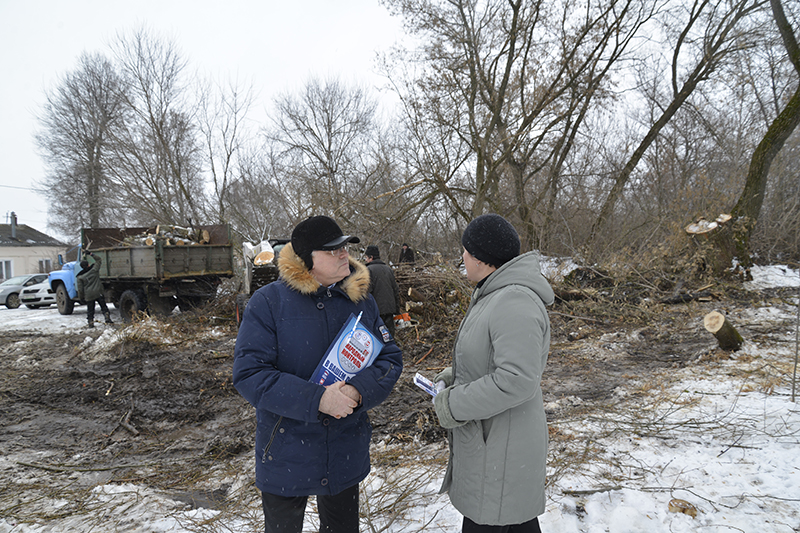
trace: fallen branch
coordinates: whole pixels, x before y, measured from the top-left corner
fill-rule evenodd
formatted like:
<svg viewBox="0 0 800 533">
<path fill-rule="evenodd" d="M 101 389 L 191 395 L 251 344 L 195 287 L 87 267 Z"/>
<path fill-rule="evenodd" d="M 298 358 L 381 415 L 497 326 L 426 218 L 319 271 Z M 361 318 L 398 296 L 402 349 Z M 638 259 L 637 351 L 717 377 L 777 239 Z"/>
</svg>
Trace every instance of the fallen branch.
<svg viewBox="0 0 800 533">
<path fill-rule="evenodd" d="M 129 468 L 139 468 L 151 466 L 157 463 L 145 464 L 123 465 L 95 468 L 62 467 L 43 465 L 38 464 L 18 461 L 16 463 L 23 466 L 56 472 L 89 472 L 108 471 Z"/>
<path fill-rule="evenodd" d="M 132 411 L 128 411 L 120 422 L 119 425 L 123 427 L 123 428 L 127 430 L 135 436 L 138 436 L 139 434 L 138 430 L 129 422 Z"/>
<path fill-rule="evenodd" d="M 433 345 L 428 352 L 415 362 L 412 364 L 417 365 L 422 361 L 429 355 L 431 354 L 434 348 Z"/>
<path fill-rule="evenodd" d="M 618 485 L 612 486 L 600 487 L 596 489 L 578 490 L 562 490 L 562 495 L 576 496 L 580 496 L 612 491 L 616 490 L 620 490 L 624 487 Z"/>
</svg>

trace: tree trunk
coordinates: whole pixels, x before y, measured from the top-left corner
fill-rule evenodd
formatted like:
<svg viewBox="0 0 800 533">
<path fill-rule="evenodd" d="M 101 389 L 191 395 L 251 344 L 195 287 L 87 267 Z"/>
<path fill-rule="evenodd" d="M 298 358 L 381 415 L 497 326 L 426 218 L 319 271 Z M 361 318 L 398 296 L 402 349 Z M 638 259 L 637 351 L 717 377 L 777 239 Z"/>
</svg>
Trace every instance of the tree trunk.
<svg viewBox="0 0 800 533">
<path fill-rule="evenodd" d="M 725 233 L 719 243 L 721 250 L 734 249 L 740 263 L 748 272 L 752 262 L 750 255 L 750 238 L 757 222 L 763 202 L 771 163 L 782 148 L 785 142 L 800 122 L 800 84 L 785 107 L 769 127 L 753 154 L 748 172 L 744 189 L 732 213 L 734 220 L 733 231 Z M 796 71 L 800 75 L 800 49 L 779 0 L 771 0 L 773 15 L 782 37 L 790 59 Z"/>
<path fill-rule="evenodd" d="M 736 351 L 740 349 L 743 342 L 743 338 L 725 316 L 716 311 L 712 311 L 705 316 L 703 321 L 705 329 L 714 335 L 718 342 L 721 349 L 729 351 Z"/>
</svg>

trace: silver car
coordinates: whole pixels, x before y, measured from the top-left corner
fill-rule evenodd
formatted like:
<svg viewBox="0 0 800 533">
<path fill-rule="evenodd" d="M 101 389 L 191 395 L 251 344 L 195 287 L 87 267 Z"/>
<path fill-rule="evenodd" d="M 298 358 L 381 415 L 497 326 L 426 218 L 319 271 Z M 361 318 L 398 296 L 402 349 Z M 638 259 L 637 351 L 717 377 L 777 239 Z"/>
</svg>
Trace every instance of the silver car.
<svg viewBox="0 0 800 533">
<path fill-rule="evenodd" d="M 0 303 L 10 309 L 17 309 L 20 305 L 20 293 L 25 288 L 48 280 L 48 274 L 30 274 L 26 275 L 18 276 L 9 279 L 0 284 Z"/>
<path fill-rule="evenodd" d="M 56 303 L 56 293 L 51 289 L 49 280 L 46 279 L 45 281 L 23 288 L 20 297 L 21 303 L 32 309 L 36 309 L 42 307 L 46 307 Z"/>
</svg>

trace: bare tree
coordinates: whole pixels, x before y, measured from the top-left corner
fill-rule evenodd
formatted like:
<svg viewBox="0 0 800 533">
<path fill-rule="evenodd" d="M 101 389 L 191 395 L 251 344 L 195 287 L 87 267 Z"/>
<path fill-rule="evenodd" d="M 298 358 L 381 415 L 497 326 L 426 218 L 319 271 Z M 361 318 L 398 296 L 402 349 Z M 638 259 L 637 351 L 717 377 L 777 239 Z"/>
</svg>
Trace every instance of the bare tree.
<svg viewBox="0 0 800 533">
<path fill-rule="evenodd" d="M 186 63 L 173 43 L 141 29 L 129 35 L 120 35 L 112 47 L 127 89 L 125 119 L 114 131 L 113 156 L 113 181 L 124 193 L 127 205 L 135 209 L 130 216 L 138 223 L 175 223 L 185 225 L 201 221 L 205 199 L 203 185 L 201 147 L 198 129 L 184 75 Z"/>
<path fill-rule="evenodd" d="M 209 204 L 208 219 L 223 222 L 229 221 L 229 206 L 233 200 L 230 195 L 230 188 L 236 177 L 236 173 L 245 143 L 251 138 L 247 123 L 247 116 L 253 103 L 253 95 L 252 88 L 242 88 L 233 83 L 227 85 L 205 86 L 202 92 L 199 126 L 204 138 L 207 163 L 214 195 Z"/>
<path fill-rule="evenodd" d="M 669 20 L 665 30 L 666 34 L 675 33 L 674 45 L 663 48 L 671 51 L 673 57 L 670 64 L 671 80 L 671 93 L 667 104 L 652 124 L 622 170 L 618 173 L 595 222 L 588 239 L 590 246 L 605 229 L 630 177 L 645 153 L 663 129 L 699 85 L 710 78 L 724 60 L 741 45 L 741 36 L 738 32 L 745 19 L 759 10 L 762 4 L 761 0 L 739 0 L 731 4 L 715 2 L 711 0 L 697 0 L 688 5 L 689 9 L 685 14 L 686 19 L 678 31 L 674 20 Z M 678 3 L 673 7 L 679 12 L 684 9 L 684 4 Z M 657 84 L 661 76 L 659 72 L 652 83 Z M 684 60 L 689 66 L 680 67 Z"/>
<path fill-rule="evenodd" d="M 349 222 L 353 220 L 358 204 L 368 196 L 370 179 L 375 167 L 372 140 L 376 103 L 362 88 L 349 88 L 337 80 L 322 81 L 313 77 L 306 85 L 300 96 L 282 95 L 276 99 L 274 122 L 266 135 L 282 149 L 278 155 L 283 174 L 280 179 L 291 184 L 291 189 L 303 211 L 296 214 L 301 217 L 309 213 L 328 213 Z"/>
<path fill-rule="evenodd" d="M 407 25 L 420 36 L 421 51 L 413 58 L 428 65 L 416 80 L 422 100 L 406 109 L 427 116 L 454 132 L 440 137 L 442 145 L 457 136 L 471 147 L 472 157 L 467 161 L 472 175 L 467 204 L 458 207 L 466 220 L 487 210 L 516 216 L 525 229 L 526 248 L 541 243 L 533 217 L 541 205 L 544 218 L 552 217 L 560 187 L 559 177 L 591 108 L 609 95 L 610 75 L 638 31 L 654 13 L 658 3 L 644 0 L 576 4 L 572 2 L 524 2 L 520 0 L 458 0 L 433 2 L 405 0 L 394 8 L 406 18 Z"/>
<path fill-rule="evenodd" d="M 289 236 L 291 229 L 305 211 L 300 199 L 293 189 L 291 181 L 286 179 L 286 170 L 281 165 L 279 152 L 282 148 L 265 137 L 263 145 L 243 150 L 239 155 L 233 179 L 228 183 L 225 198 L 227 218 L 244 241 L 256 243 L 269 238 L 284 238 Z"/>
<path fill-rule="evenodd" d="M 48 167 L 48 174 L 40 185 L 45 191 L 49 206 L 48 215 L 51 226 L 63 233 L 75 235 L 82 226 L 99 227 L 113 220 L 116 195 L 108 180 L 107 150 L 110 131 L 121 119 L 124 96 L 124 87 L 117 72 L 109 60 L 100 55 L 84 54 L 80 56 L 77 69 L 65 75 L 46 96 L 46 103 L 39 119 L 41 129 L 35 138 Z"/>
<path fill-rule="evenodd" d="M 770 0 L 773 17 L 785 47 L 789 63 L 793 66 L 795 74 L 795 90 L 775 119 L 773 120 L 753 154 L 743 191 L 731 213 L 734 220 L 733 231 L 723 233 L 721 244 L 723 255 L 720 264 L 730 265 L 729 259 L 736 256 L 744 268 L 749 268 L 753 262 L 750 256 L 750 239 L 758 220 L 766 192 L 770 166 L 784 144 L 800 122 L 800 50 L 794 30 L 788 20 L 780 0 Z"/>
</svg>

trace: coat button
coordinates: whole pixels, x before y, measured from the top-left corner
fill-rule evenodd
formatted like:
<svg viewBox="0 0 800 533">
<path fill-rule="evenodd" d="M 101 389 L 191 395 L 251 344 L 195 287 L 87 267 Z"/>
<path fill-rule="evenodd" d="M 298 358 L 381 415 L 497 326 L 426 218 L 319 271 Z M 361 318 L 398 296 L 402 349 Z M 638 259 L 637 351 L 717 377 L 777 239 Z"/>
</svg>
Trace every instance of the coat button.
<svg viewBox="0 0 800 533">
<path fill-rule="evenodd" d="M 324 426 L 328 426 L 330 423 L 330 419 L 326 417 L 326 418 L 323 419 L 323 424 Z"/>
<path fill-rule="evenodd" d="M 323 486 L 327 486 L 328 482 L 327 478 L 323 478 L 321 481 L 321 485 Z"/>
<path fill-rule="evenodd" d="M 279 432 L 282 433 L 284 433 L 285 432 L 285 428 L 280 428 Z"/>
<path fill-rule="evenodd" d="M 322 302 L 318 302 L 316 305 L 317 308 L 321 310 L 324 309 L 324 303 Z"/>
</svg>

